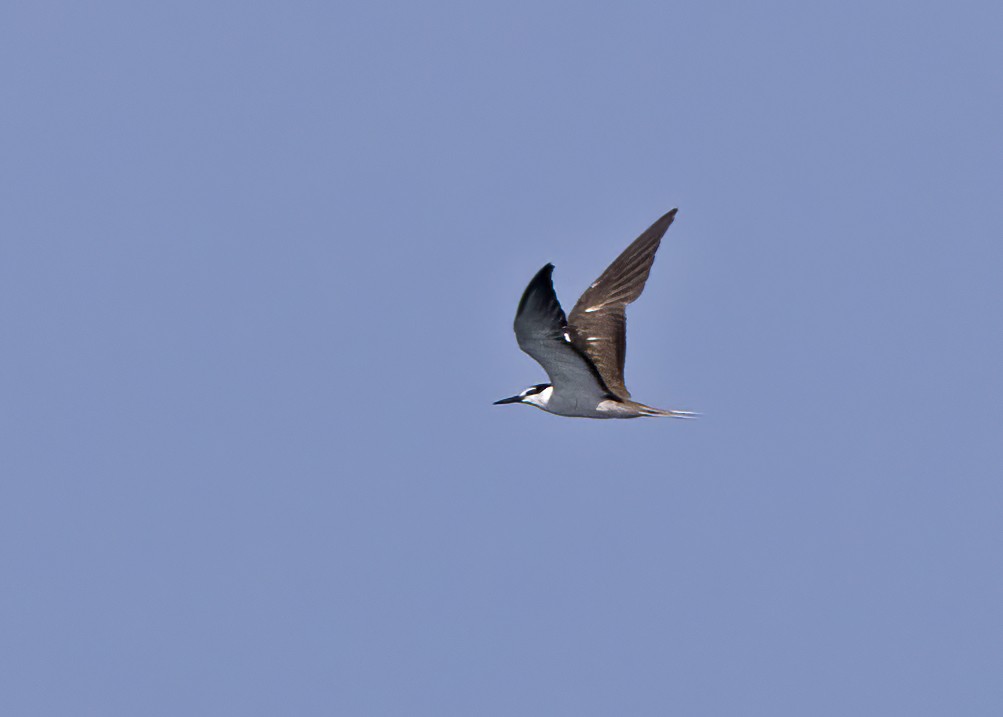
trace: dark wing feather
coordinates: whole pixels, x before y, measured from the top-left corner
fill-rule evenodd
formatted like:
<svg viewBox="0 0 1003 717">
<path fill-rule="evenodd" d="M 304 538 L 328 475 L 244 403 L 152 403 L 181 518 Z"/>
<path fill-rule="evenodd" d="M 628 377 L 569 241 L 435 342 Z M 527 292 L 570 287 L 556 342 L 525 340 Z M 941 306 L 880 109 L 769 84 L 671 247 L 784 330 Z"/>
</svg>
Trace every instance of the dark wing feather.
<svg viewBox="0 0 1003 717">
<path fill-rule="evenodd" d="M 598 395 L 605 396 L 606 392 L 598 373 L 585 356 L 574 347 L 566 337 L 567 321 L 553 288 L 552 278 L 553 264 L 548 264 L 540 270 L 528 285 L 520 301 L 514 323 L 516 338 L 521 349 L 542 365 L 556 390 L 566 384 L 576 395 L 583 395 L 593 388 Z"/>
<path fill-rule="evenodd" d="M 625 307 L 640 296 L 647 280 L 654 257 L 662 237 L 674 219 L 677 209 L 673 209 L 658 220 L 631 244 L 580 297 L 570 315 L 568 329 L 572 344 L 589 358 L 598 371 L 606 386 L 613 394 L 622 399 L 631 398 L 623 379 L 626 345 L 626 326 Z"/>
</svg>

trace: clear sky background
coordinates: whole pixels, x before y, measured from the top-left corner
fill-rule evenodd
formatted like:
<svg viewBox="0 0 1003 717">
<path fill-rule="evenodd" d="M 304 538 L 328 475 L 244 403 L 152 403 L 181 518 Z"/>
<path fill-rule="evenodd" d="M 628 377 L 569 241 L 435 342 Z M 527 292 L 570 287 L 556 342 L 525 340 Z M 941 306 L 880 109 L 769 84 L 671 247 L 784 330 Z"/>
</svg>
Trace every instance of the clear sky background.
<svg viewBox="0 0 1003 717">
<path fill-rule="evenodd" d="M 0 714 L 52 716 L 376 715 L 999 716 L 1003 711 L 1003 7 L 999 2 L 651 3 L 79 3 L 8 2 L 0 13 L 0 257 L 2 476 L 0 488 Z M 642 229 L 674 205 L 681 208 L 629 319 L 628 387 L 644 403 L 703 412 L 699 421 L 558 419 L 529 407 L 490 405 L 545 376 L 516 346 L 510 323 L 525 283 L 549 261 L 565 308 Z"/>
</svg>

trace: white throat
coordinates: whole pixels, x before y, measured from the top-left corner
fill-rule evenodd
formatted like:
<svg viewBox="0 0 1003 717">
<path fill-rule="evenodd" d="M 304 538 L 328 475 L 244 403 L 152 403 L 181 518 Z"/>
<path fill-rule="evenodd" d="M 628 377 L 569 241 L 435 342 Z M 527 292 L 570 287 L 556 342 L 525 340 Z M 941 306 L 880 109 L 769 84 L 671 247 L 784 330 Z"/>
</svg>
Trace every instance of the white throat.
<svg viewBox="0 0 1003 717">
<path fill-rule="evenodd" d="M 548 386 L 540 392 L 528 395 L 522 399 L 523 402 L 543 408 L 547 406 L 553 393 L 553 386 Z"/>
</svg>

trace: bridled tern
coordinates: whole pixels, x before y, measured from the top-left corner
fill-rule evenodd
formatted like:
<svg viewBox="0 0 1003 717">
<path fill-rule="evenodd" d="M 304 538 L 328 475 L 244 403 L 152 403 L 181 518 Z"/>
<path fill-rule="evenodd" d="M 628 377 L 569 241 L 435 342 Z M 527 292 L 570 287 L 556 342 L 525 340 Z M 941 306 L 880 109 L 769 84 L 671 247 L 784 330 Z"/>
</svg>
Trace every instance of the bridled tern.
<svg viewBox="0 0 1003 717">
<path fill-rule="evenodd" d="M 519 347 L 543 367 L 552 383 L 533 385 L 515 396 L 499 400 L 494 404 L 525 403 L 562 416 L 596 418 L 631 418 L 647 416 L 693 417 L 693 412 L 658 409 L 633 401 L 623 379 L 626 343 L 626 307 L 641 295 L 662 237 L 674 219 L 677 209 L 673 209 L 659 219 L 633 242 L 591 285 L 578 300 L 568 318 L 560 306 L 552 282 L 553 263 L 545 265 L 530 282 L 519 303 L 514 323 L 514 329 Z"/>
</svg>

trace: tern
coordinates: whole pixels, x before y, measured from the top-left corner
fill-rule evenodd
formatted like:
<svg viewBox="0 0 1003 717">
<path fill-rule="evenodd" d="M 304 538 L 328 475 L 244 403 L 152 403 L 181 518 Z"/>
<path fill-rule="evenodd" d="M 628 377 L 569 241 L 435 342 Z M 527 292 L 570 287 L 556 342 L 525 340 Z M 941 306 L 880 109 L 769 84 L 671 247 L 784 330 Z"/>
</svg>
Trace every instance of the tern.
<svg viewBox="0 0 1003 717">
<path fill-rule="evenodd" d="M 659 409 L 633 401 L 623 379 L 626 345 L 626 307 L 641 295 L 662 237 L 675 218 L 678 209 L 672 209 L 643 232 L 583 293 L 567 318 L 557 298 L 552 281 L 553 263 L 545 265 L 529 283 L 519 303 L 514 323 L 514 329 L 519 347 L 543 367 L 551 382 L 528 387 L 517 395 L 496 401 L 495 405 L 521 403 L 531 405 L 560 416 L 594 418 L 679 417 L 684 418 L 696 416 L 694 412 Z"/>
</svg>

